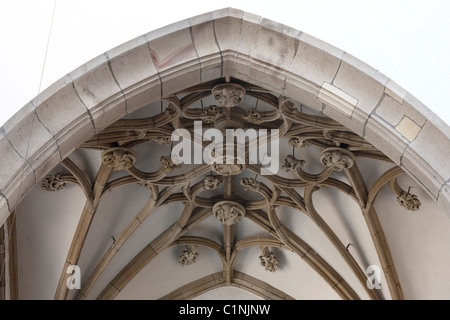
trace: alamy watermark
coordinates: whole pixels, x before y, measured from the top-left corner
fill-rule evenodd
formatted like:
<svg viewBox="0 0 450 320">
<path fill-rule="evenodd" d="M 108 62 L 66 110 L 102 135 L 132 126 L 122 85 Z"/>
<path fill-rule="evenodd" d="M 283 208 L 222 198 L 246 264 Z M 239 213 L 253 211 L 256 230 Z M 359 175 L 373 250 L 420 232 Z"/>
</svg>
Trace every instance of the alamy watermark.
<svg viewBox="0 0 450 320">
<path fill-rule="evenodd" d="M 377 265 L 370 265 L 366 270 L 366 272 L 369 276 L 366 282 L 366 284 L 369 289 L 381 289 L 381 268 Z"/>
<path fill-rule="evenodd" d="M 214 164 L 257 164 L 261 166 L 261 175 L 277 174 L 279 167 L 279 129 L 259 129 L 233 129 L 229 128 L 225 129 L 225 134 L 220 130 L 216 128 L 210 128 L 203 130 L 201 121 L 194 121 L 193 139 L 191 133 L 186 129 L 176 129 L 171 136 L 171 141 L 177 141 L 178 143 L 172 147 L 171 158 L 175 164 L 206 164 L 210 165 Z M 211 142 L 205 148 L 203 142 Z"/>
<path fill-rule="evenodd" d="M 66 285 L 68 289 L 80 289 L 81 287 L 81 270 L 79 266 L 77 265 L 69 265 L 66 270 L 66 273 L 70 274 L 66 282 Z"/>
</svg>

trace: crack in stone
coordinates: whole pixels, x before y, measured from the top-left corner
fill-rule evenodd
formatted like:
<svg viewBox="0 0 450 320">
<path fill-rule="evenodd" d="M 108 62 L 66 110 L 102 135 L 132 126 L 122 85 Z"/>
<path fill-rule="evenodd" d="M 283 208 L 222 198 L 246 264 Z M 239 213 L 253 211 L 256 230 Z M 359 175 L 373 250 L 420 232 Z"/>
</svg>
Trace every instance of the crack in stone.
<svg viewBox="0 0 450 320">
<path fill-rule="evenodd" d="M 37 109 L 37 107 L 34 103 L 32 99 L 30 102 L 33 107 L 33 111 L 36 117 L 41 124 L 48 133 L 53 137 L 54 137 L 54 136 L 51 131 L 50 128 L 49 128 L 44 124 L 40 118 L 36 109 Z"/>
<path fill-rule="evenodd" d="M 124 99 L 125 105 L 125 111 L 127 115 L 128 113 L 128 106 L 127 99 L 125 96 L 124 92 L 117 79 L 114 73 L 112 68 L 111 61 L 107 52 L 104 53 L 104 54 L 107 59 L 107 65 L 110 72 L 112 76 L 114 81 L 119 88 Z"/>
<path fill-rule="evenodd" d="M 163 83 L 159 69 L 155 62 L 153 60 L 153 63 L 157 72 L 158 77 L 160 82 L 160 97 L 161 99 L 164 95 L 163 94 Z M 149 50 L 150 56 L 153 57 L 152 50 L 150 47 L 149 41 L 146 34 L 145 36 L 144 34 L 145 41 L 146 39 L 147 46 Z"/>
<path fill-rule="evenodd" d="M 294 53 L 292 58 L 287 68 L 287 70 L 291 70 L 293 61 L 294 61 L 297 55 L 299 46 L 300 44 L 300 39 L 299 41 L 300 36 L 304 33 L 301 31 L 300 30 L 296 36 L 295 35 L 294 42 Z M 283 84 L 283 88 L 284 92 L 286 90 L 287 76 L 286 74 Z"/>
<path fill-rule="evenodd" d="M 28 157 L 27 159 L 28 154 L 23 157 L 14 146 L 6 133 L 4 136 L 11 147 L 16 153 L 24 162 L 24 164 L 27 164 L 31 169 L 33 172 L 35 182 L 36 180 L 36 175 L 35 170 L 32 166 L 30 162 L 30 158 Z M 52 138 L 54 139 L 53 135 Z M 4 130 L 3 127 L 2 129 Z M 23 172 L 22 175 L 23 177 Z M 22 181 L 21 182 L 22 184 Z"/>
<path fill-rule="evenodd" d="M 9 201 L 5 195 L 4 195 L 2 191 L 0 191 L 0 198 L 1 196 L 4 200 L 5 198 L 6 203 L 8 207 L 8 210 L 11 214 L 11 210 L 12 211 L 10 206 Z"/>
<path fill-rule="evenodd" d="M 345 54 L 345 52 L 344 52 L 341 58 L 340 57 L 338 68 L 331 82 L 329 83 L 332 85 L 334 85 L 334 82 L 340 70 L 343 59 L 343 57 Z"/>
<path fill-rule="evenodd" d="M 89 109 L 84 102 L 79 94 L 73 81 L 72 80 L 72 85 L 75 92 L 78 98 L 83 105 L 86 109 L 91 122 L 94 128 L 94 132 L 96 130 L 95 123 L 94 124 L 94 119 Z"/>
<path fill-rule="evenodd" d="M 9 135 L 5 135 L 5 137 L 8 143 L 11 147 L 17 154 L 18 156 L 26 162 L 27 162 L 26 158 L 22 156 L 14 146 L 8 136 Z"/>
<path fill-rule="evenodd" d="M 52 138 L 55 142 L 59 153 L 60 155 L 60 159 L 62 159 L 61 151 L 60 148 L 59 144 L 57 140 L 49 128 L 47 128 L 38 115 L 38 114 L 35 108 L 34 112 L 36 117 L 41 124 L 44 128 L 50 134 Z"/>
<path fill-rule="evenodd" d="M 218 47 L 221 60 L 221 77 L 224 77 L 224 63 L 223 58 L 222 51 L 219 44 L 216 33 L 215 26 L 215 20 L 212 21 L 213 29 L 214 39 L 217 46 Z"/>
<path fill-rule="evenodd" d="M 200 59 L 200 57 L 194 41 L 193 28 L 191 27 L 193 26 L 189 27 L 189 31 L 192 43 L 194 47 L 194 49 L 196 53 L 198 62 L 199 62 L 200 68 L 200 82 L 204 81 L 203 80 L 202 63 Z"/>
<path fill-rule="evenodd" d="M 373 110 L 371 111 L 366 120 L 363 126 L 363 129 L 362 136 L 365 140 L 366 132 L 366 127 L 369 120 L 374 114 L 375 116 L 376 111 L 381 104 L 384 99 L 386 95 L 386 94 L 383 89 L 383 93 Z M 386 86 L 385 87 L 386 89 Z"/>
</svg>

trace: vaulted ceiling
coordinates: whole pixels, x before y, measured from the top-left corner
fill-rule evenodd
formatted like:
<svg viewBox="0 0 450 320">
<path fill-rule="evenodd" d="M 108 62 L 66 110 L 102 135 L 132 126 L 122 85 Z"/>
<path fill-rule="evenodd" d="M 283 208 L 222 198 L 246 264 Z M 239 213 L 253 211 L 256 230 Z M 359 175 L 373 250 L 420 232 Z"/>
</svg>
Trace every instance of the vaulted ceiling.
<svg viewBox="0 0 450 320">
<path fill-rule="evenodd" d="M 23 299 L 369 299 L 417 299 L 450 298 L 450 287 L 443 282 L 450 255 L 448 248 L 450 221 L 421 182 L 403 169 L 392 155 L 387 156 L 361 134 L 317 108 L 308 95 L 291 97 L 253 79 L 242 79 L 236 71 L 231 76 L 222 74 L 194 84 L 183 82 L 182 88 L 146 103 L 89 135 L 54 166 L 48 169 L 10 215 L 0 239 L 9 254 L 3 258 L 5 297 Z M 225 133 L 227 129 L 243 129 L 247 132 L 267 132 L 268 146 L 263 144 L 261 137 L 246 144 L 245 152 L 236 152 L 233 163 L 221 163 L 216 150 L 213 162 L 177 162 L 172 153 L 180 142 L 170 138 L 176 130 L 194 138 L 198 123 L 202 124 L 203 142 L 192 145 L 192 152 L 201 151 L 211 143 L 205 136 L 205 131 Z M 150 50 L 154 64 L 160 69 L 173 60 L 185 57 L 187 48 L 163 60 Z M 352 99 L 338 92 L 341 109 L 345 111 Z M 79 267 L 80 287 L 73 287 L 74 271 L 73 266 Z M 268 159 L 280 161 L 274 173 L 268 170 Z M 405 131 L 398 127 L 398 132 L 410 137 L 415 125 Z M 256 162 L 249 161 L 254 149 L 260 151 Z M 384 92 L 379 105 L 391 98 Z M 97 94 L 83 90 L 79 97 Z M 379 274 L 379 286 L 373 287 Z M 399 109 L 385 109 L 388 114 Z M 321 103 L 331 102 L 322 96 Z"/>
</svg>

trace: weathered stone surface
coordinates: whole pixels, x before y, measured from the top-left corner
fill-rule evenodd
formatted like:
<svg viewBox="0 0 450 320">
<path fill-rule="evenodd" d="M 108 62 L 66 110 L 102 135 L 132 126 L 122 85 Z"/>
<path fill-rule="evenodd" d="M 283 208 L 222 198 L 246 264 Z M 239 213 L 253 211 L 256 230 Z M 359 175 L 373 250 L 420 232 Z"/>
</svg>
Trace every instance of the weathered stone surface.
<svg viewBox="0 0 450 320">
<path fill-rule="evenodd" d="M 439 194 L 438 200 L 437 204 L 441 207 L 446 214 L 450 216 L 450 184 L 448 181 L 442 188 Z"/>
<path fill-rule="evenodd" d="M 429 122 L 427 121 L 419 134 L 409 146 L 407 151 L 411 149 L 421 156 L 423 164 L 426 164 L 434 169 L 439 176 L 446 182 L 450 177 L 450 161 L 447 160 L 450 159 L 450 140 L 437 128 Z"/>
<path fill-rule="evenodd" d="M 379 102 L 384 93 L 384 89 L 388 79 L 369 66 L 359 60 L 348 54 L 344 54 L 342 61 L 336 76 L 332 84 L 351 96 L 358 100 L 358 107 L 362 112 L 369 114 L 372 112 Z"/>
<path fill-rule="evenodd" d="M 324 82 L 318 94 L 318 99 L 323 102 L 330 107 L 346 116 L 346 117 L 351 118 L 352 115 L 358 101 L 358 100 L 336 87 L 329 83 Z"/>
<path fill-rule="evenodd" d="M 4 127 L 5 133 L 12 146 L 23 159 L 28 158 L 35 153 L 39 151 L 39 146 L 44 145 L 50 141 L 54 143 L 53 137 L 46 128 L 45 128 L 37 117 L 30 103 L 28 106 L 23 109 L 21 113 L 12 119 L 13 121 L 5 123 Z"/>
<path fill-rule="evenodd" d="M 417 111 L 412 108 L 409 104 L 405 103 L 402 104 L 390 96 L 389 95 L 385 95 L 382 100 L 375 112 L 379 116 L 392 126 L 397 126 L 404 116 L 406 116 L 414 121 L 417 125 L 422 126 L 425 122 L 425 118 Z"/>
<path fill-rule="evenodd" d="M 421 127 L 410 118 L 406 116 L 404 116 L 400 122 L 398 124 L 395 129 L 398 132 L 409 141 L 411 142 L 412 141 L 416 138 L 419 133 L 421 129 Z"/>
<path fill-rule="evenodd" d="M 372 115 L 368 120 L 365 129 L 365 133 L 364 138 L 371 143 L 380 150 L 398 165 L 400 165 L 403 154 L 408 144 L 408 140 L 399 133 L 393 129 L 382 119 L 376 115 Z"/>
<path fill-rule="evenodd" d="M 210 21 L 191 27 L 191 32 L 201 67 L 201 82 L 205 82 L 211 80 L 219 78 L 222 76 L 223 68 L 220 50 L 216 41 L 214 31 L 214 25 L 212 21 Z"/>
<path fill-rule="evenodd" d="M 343 52 L 312 37 L 308 34 L 302 33 L 300 36 L 296 54 L 290 65 L 287 69 L 292 72 L 314 83 L 319 86 L 324 82 L 331 83 L 339 67 L 341 57 L 343 56 Z"/>
<path fill-rule="evenodd" d="M 72 84 L 68 84 L 46 100 L 41 102 L 39 106 L 36 106 L 36 113 L 41 122 L 49 131 L 54 136 L 55 136 L 77 119 L 86 114 L 88 110 L 78 96 L 77 92 Z"/>
</svg>

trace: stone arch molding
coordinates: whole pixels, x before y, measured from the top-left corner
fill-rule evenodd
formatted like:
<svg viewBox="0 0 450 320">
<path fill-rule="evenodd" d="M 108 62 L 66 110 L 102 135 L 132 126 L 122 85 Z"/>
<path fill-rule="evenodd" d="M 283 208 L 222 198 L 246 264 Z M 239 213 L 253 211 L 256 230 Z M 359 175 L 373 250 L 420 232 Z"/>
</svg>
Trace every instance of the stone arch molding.
<svg viewBox="0 0 450 320">
<path fill-rule="evenodd" d="M 450 128 L 424 105 L 394 82 L 354 57 L 307 34 L 264 18 L 232 8 L 227 8 L 187 19 L 138 37 L 95 58 L 59 80 L 26 105 L 2 127 L 0 139 L 0 226 L 4 223 L 9 215 L 33 186 L 70 153 L 89 138 L 120 118 L 154 101 L 197 84 L 220 78 L 236 78 L 297 100 L 341 123 L 367 140 L 389 157 L 420 184 L 445 212 L 450 213 L 450 134 Z"/>
</svg>

